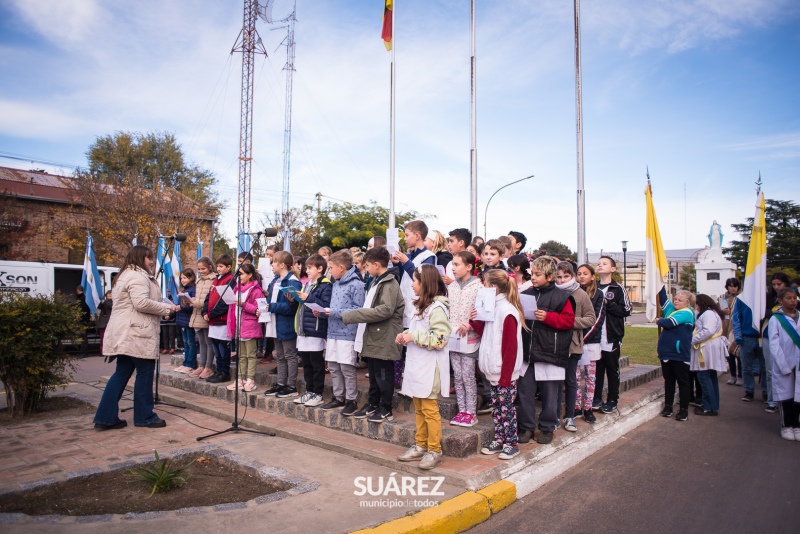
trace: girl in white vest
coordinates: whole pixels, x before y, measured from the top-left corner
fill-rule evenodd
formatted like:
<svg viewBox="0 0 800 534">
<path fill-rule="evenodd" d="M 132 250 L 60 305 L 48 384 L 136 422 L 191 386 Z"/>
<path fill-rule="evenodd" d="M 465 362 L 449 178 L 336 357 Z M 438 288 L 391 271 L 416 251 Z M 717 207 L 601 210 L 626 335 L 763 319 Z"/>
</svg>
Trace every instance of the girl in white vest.
<svg viewBox="0 0 800 534">
<path fill-rule="evenodd" d="M 474 320 L 478 312 L 473 308 L 470 325 L 482 336 L 479 352 L 479 367 L 491 384 L 490 390 L 494 428 L 494 440 L 480 450 L 484 454 L 494 454 L 500 452 L 499 458 L 505 460 L 510 459 L 519 454 L 516 409 L 513 403 L 517 393 L 516 381 L 523 372 L 522 330 L 524 314 L 520 302 L 515 280 L 502 269 L 493 269 L 484 273 L 484 286 L 496 290 L 493 321 L 482 321 Z"/>
<path fill-rule="evenodd" d="M 441 443 L 442 432 L 441 421 L 437 399 L 440 393 L 446 398 L 449 394 L 449 351 L 447 344 L 451 330 L 449 322 L 449 301 L 447 297 L 447 289 L 437 269 L 431 265 L 421 265 L 413 274 L 412 287 L 416 296 L 414 311 L 409 328 L 396 336 L 396 342 L 407 347 L 405 370 L 401 393 L 412 398 L 415 407 L 416 421 L 415 444 L 397 459 L 401 461 L 410 461 L 421 459 L 420 469 L 431 469 L 441 463 L 442 452 Z"/>
<path fill-rule="evenodd" d="M 797 294 L 794 288 L 788 287 L 780 290 L 777 295 L 780 308 L 770 317 L 768 329 L 773 377 L 772 383 L 774 400 L 779 403 L 781 426 L 781 438 L 788 440 L 800 441 L 800 381 L 796 380 L 800 364 L 800 315 L 797 310 Z"/>
<path fill-rule="evenodd" d="M 723 321 L 725 316 L 715 300 L 708 295 L 697 294 L 695 308 L 697 312 L 697 317 L 693 334 L 690 366 L 690 370 L 697 372 L 697 377 L 702 389 L 702 407 L 696 407 L 693 413 L 703 416 L 717 416 L 719 409 L 719 389 L 717 373 L 727 371 L 728 339 L 723 334 Z"/>
</svg>

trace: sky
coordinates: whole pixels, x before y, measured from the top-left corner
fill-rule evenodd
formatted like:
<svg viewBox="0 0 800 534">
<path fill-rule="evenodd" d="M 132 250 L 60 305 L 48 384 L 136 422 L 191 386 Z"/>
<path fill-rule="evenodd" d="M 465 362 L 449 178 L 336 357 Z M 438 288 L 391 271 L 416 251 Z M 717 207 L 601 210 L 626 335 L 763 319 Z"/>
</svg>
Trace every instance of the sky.
<svg viewBox="0 0 800 534">
<path fill-rule="evenodd" d="M 729 226 L 754 215 L 756 180 L 760 171 L 766 197 L 800 202 L 800 3 L 793 0 L 584 0 L 581 4 L 582 71 L 587 250 L 619 251 L 625 239 L 630 250 L 645 249 L 645 169 L 649 169 L 663 242 L 667 249 L 703 247 L 712 221 L 721 223 L 726 239 L 739 239 Z M 193 0 L 106 2 L 99 0 L 0 0 L 0 165 L 69 174 L 74 166 L 87 166 L 85 152 L 98 137 L 119 132 L 174 132 L 189 161 L 216 172 L 219 196 L 227 203 L 219 224 L 228 238 L 236 234 L 241 73 L 241 55 L 230 53 L 242 25 L 243 0 Z M 572 2 L 561 0 L 476 0 L 478 197 L 480 234 L 495 237 L 514 230 L 527 234 L 530 249 L 551 238 L 577 248 L 574 23 Z M 324 202 L 389 203 L 389 54 L 380 39 L 383 0 L 298 0 L 292 125 L 290 205 L 315 204 L 314 195 L 321 191 Z M 396 96 L 396 209 L 430 214 L 428 225 L 443 232 L 469 226 L 470 72 L 469 0 L 395 0 Z M 270 55 L 256 57 L 253 130 L 252 225 L 281 207 L 285 94 L 286 30 L 259 20 L 257 28 Z M 273 15 L 276 20 L 292 12 L 292 0 L 274 0 Z M 535 177 L 501 190 L 486 207 L 486 202 L 499 187 L 530 175 Z"/>
</svg>

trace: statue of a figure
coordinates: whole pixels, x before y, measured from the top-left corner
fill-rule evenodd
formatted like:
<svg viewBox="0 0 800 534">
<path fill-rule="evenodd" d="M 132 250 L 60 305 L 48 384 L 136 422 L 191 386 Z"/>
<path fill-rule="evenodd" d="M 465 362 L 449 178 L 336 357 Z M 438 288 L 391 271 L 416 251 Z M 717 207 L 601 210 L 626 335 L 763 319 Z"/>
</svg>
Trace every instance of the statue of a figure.
<svg viewBox="0 0 800 534">
<path fill-rule="evenodd" d="M 724 236 L 721 231 L 721 225 L 718 224 L 716 220 L 712 223 L 708 236 L 710 248 L 715 248 L 720 249 L 722 246 Z"/>
</svg>

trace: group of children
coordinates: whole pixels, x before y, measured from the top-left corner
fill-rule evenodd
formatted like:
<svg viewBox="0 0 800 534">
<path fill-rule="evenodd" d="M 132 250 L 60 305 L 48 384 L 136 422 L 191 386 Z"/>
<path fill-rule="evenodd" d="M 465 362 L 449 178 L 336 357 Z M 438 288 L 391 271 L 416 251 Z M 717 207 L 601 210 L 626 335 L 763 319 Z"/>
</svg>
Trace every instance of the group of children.
<svg viewBox="0 0 800 534">
<path fill-rule="evenodd" d="M 619 349 L 631 305 L 623 288 L 613 281 L 614 260 L 604 255 L 596 271 L 588 264 L 578 267 L 543 255 L 530 262 L 521 252 L 526 237 L 518 232 L 482 243 L 463 228 L 450 232 L 446 245 L 448 254 L 434 253 L 425 246 L 429 230 L 422 220 L 405 224 L 406 251 L 390 249 L 377 237 L 356 266 L 350 250 L 328 251 L 305 258 L 305 284 L 292 271 L 293 255 L 279 250 L 271 256 L 272 280 L 264 282 L 253 265 L 241 264 L 238 282 L 231 279 L 232 258 L 224 255 L 216 259 L 217 273 L 208 290 L 198 290 L 188 303 L 208 324 L 208 337 L 216 358 L 216 371 L 210 375 L 183 362 L 189 375 L 216 383 L 230 380 L 230 344 L 239 323 L 239 378 L 227 388 L 254 392 L 258 338 L 273 338 L 278 377 L 264 395 L 293 398 L 296 403 L 378 423 L 391 420 L 396 383 L 401 384 L 400 394 L 413 398 L 416 421 L 415 444 L 398 459 L 419 462 L 422 469 L 431 469 L 442 461 L 442 427 L 437 399 L 455 393 L 459 411 L 449 424 L 470 427 L 478 423 L 478 414 L 492 412 L 495 439 L 480 451 L 507 460 L 519 454 L 518 444 L 530 441 L 538 430 L 537 443 L 549 443 L 562 421 L 559 406 L 565 396 L 564 429 L 576 432 L 575 416 L 594 423 L 593 409 L 608 413 L 615 411 L 619 390 Z M 359 409 L 356 373 L 359 356 L 366 364 L 370 383 L 367 398 Z M 492 317 L 477 318 L 476 300 L 482 288 L 492 289 L 495 303 Z M 322 398 L 326 368 L 332 376 L 333 397 L 327 402 Z M 301 397 L 296 388 L 299 357 L 307 389 Z M 522 301 L 534 297 L 537 309 L 526 317 Z M 227 287 L 237 299 L 229 307 L 220 295 Z M 609 384 L 606 403 L 601 398 L 605 373 Z M 260 314 L 271 314 L 263 329 Z M 541 398 L 542 408 L 537 412 L 536 399 Z M 259 310 L 257 298 L 267 300 Z"/>
</svg>

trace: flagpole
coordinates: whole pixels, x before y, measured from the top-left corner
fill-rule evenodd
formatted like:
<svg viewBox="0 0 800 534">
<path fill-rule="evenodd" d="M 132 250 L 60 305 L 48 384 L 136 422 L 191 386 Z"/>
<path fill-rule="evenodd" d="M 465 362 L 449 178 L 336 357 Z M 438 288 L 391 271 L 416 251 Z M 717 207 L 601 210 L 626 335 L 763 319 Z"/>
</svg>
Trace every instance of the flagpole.
<svg viewBox="0 0 800 534">
<path fill-rule="evenodd" d="M 586 251 L 585 198 L 583 164 L 582 108 L 581 50 L 580 41 L 580 0 L 574 0 L 575 42 L 575 69 L 576 91 L 576 128 L 577 150 L 577 257 L 579 265 L 586 262 Z"/>
<path fill-rule="evenodd" d="M 476 136 L 476 44 L 475 21 L 475 0 L 471 0 L 470 9 L 471 51 L 471 101 L 470 106 L 471 128 L 470 171 L 470 229 L 474 237 L 477 233 L 478 227 L 477 184 L 477 159 Z"/>
<path fill-rule="evenodd" d="M 388 224 L 389 228 L 395 228 L 395 84 L 396 72 L 395 67 L 396 35 L 395 27 L 396 17 L 396 0 L 393 0 L 392 5 L 391 22 L 392 26 L 391 33 L 391 50 L 390 87 L 390 189 L 389 223 Z"/>
</svg>

